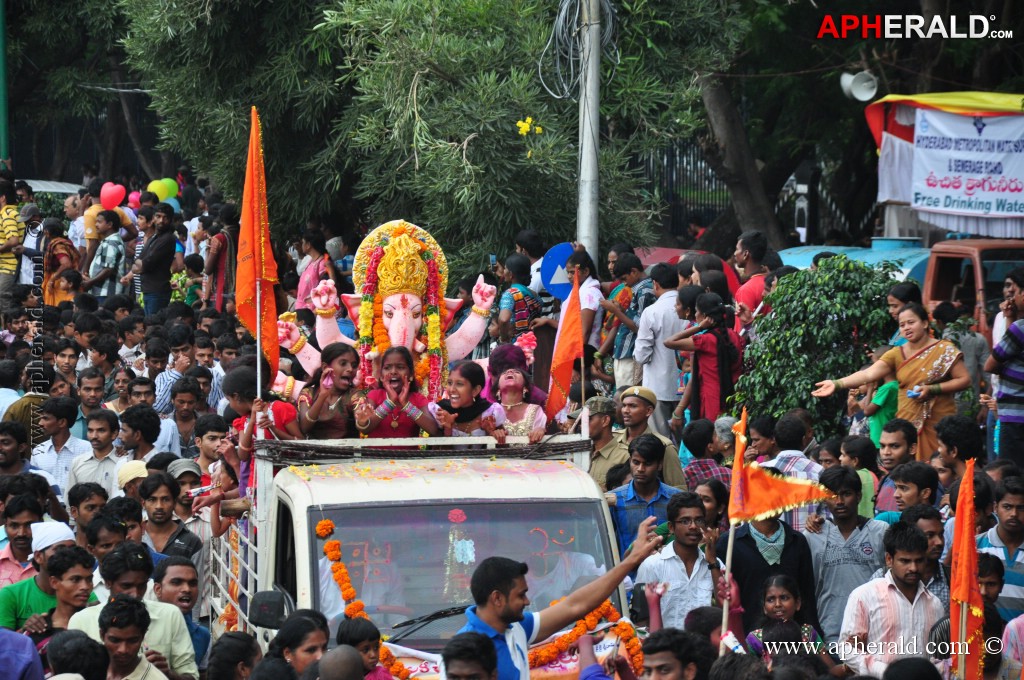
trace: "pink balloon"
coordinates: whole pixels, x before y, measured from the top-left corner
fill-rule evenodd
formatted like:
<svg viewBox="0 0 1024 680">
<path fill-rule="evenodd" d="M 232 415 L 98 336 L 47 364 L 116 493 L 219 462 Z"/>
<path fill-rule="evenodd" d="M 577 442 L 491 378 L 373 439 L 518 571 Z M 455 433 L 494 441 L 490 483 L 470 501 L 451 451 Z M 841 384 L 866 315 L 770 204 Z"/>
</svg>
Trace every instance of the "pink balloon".
<svg viewBox="0 0 1024 680">
<path fill-rule="evenodd" d="M 112 210 L 120 205 L 126 194 L 126 188 L 122 185 L 115 185 L 110 183 L 102 188 L 100 194 L 101 204 L 104 209 L 108 210 Z"/>
<path fill-rule="evenodd" d="M 141 192 L 137 191 L 134 191 L 129 194 L 128 199 L 128 206 L 133 209 L 137 209 L 141 206 L 140 202 Z"/>
</svg>

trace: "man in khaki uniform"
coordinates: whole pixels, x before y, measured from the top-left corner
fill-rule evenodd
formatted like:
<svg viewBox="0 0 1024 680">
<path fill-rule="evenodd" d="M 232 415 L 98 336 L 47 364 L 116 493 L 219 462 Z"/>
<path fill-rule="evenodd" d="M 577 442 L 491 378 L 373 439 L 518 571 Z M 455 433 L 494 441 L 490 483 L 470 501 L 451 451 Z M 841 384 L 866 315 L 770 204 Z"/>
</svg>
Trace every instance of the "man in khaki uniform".
<svg viewBox="0 0 1024 680">
<path fill-rule="evenodd" d="M 665 455 L 661 474 L 665 484 L 680 489 L 686 489 L 686 481 L 679 458 L 678 449 L 670 439 L 659 434 L 649 426 L 649 420 L 658 403 L 655 393 L 647 387 L 636 386 L 626 389 L 621 395 L 622 418 L 625 429 L 615 434 L 613 439 L 627 461 L 629 456 L 628 449 L 629 443 L 635 438 L 645 434 L 651 434 L 658 438 L 665 446 Z"/>
<path fill-rule="evenodd" d="M 626 449 L 617 442 L 612 430 L 612 425 L 615 413 L 615 404 L 610 398 L 595 395 L 586 401 L 585 407 L 589 409 L 589 435 L 592 443 L 589 473 L 602 491 L 607 491 L 606 482 L 608 471 L 617 464 L 628 463 L 629 455 Z M 583 408 L 569 415 L 572 420 L 579 418 Z"/>
</svg>

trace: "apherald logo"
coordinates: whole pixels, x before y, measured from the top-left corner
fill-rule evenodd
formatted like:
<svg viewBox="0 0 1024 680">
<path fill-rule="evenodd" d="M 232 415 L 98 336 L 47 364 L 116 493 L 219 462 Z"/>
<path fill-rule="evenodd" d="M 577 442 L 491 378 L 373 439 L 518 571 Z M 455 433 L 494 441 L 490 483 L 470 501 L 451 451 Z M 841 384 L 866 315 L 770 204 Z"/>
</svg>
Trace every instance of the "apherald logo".
<svg viewBox="0 0 1024 680">
<path fill-rule="evenodd" d="M 871 15 L 842 14 L 837 16 L 824 15 L 816 38 L 828 37 L 837 39 L 856 38 L 896 39 L 917 38 L 924 39 L 938 37 L 950 39 L 967 38 L 1013 38 L 1013 30 L 991 30 L 997 16 L 969 15 L 965 18 L 954 16 L 945 17 L 936 15 L 929 20 L 922 15 L 875 14 Z"/>
</svg>

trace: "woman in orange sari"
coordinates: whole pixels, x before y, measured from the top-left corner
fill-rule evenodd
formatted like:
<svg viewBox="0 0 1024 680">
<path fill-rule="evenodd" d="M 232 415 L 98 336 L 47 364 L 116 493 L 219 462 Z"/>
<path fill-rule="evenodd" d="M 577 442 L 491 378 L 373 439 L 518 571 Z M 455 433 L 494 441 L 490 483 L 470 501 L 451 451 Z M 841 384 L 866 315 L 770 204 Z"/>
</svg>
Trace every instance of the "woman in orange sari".
<svg viewBox="0 0 1024 680">
<path fill-rule="evenodd" d="M 63 223 L 58 220 L 46 220 L 43 225 L 46 241 L 44 249 L 44 275 L 42 285 L 44 305 L 56 306 L 62 301 L 72 299 L 73 293 L 60 290 L 56 284 L 60 273 L 68 269 L 78 269 L 80 255 L 78 250 L 71 241 L 65 238 Z"/>
<path fill-rule="evenodd" d="M 900 387 L 896 416 L 914 424 L 918 432 L 917 459 L 928 463 L 939 445 L 934 426 L 944 417 L 956 414 L 955 394 L 969 386 L 970 380 L 962 354 L 956 346 L 946 340 L 936 340 L 930 336 L 927 310 L 917 303 L 909 303 L 901 308 L 898 314 L 899 331 L 907 342 L 886 352 L 879 361 L 866 369 L 837 380 L 828 380 L 817 383 L 813 396 L 821 398 L 830 396 L 838 390 L 852 389 L 873 381 L 883 382 L 891 375 L 895 375 Z"/>
</svg>

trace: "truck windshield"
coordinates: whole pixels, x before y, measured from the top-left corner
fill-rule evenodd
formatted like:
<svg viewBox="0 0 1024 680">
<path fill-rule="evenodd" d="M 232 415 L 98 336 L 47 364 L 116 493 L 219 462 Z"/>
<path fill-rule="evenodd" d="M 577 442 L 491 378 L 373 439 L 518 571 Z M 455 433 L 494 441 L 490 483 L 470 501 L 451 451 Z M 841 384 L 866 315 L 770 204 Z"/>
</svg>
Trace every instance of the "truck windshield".
<svg viewBox="0 0 1024 680">
<path fill-rule="evenodd" d="M 524 502 L 453 502 L 365 507 L 310 508 L 310 543 L 318 554 L 313 583 L 319 583 L 316 606 L 330 619 L 332 646 L 338 623 L 344 619 L 344 606 L 338 585 L 332 578 L 331 563 L 322 553 L 323 542 L 313 532 L 318 521 L 326 517 L 336 524 L 333 538 L 342 542 L 342 556 L 358 598 L 365 603 L 368 614 L 385 636 L 403 631 L 392 629 L 393 624 L 449 607 L 472 604 L 469 581 L 475 567 L 488 556 L 502 556 L 528 563 L 529 611 L 539 611 L 606 571 L 613 557 L 601 503 L 597 500 L 559 501 L 532 501 Z M 465 617 L 460 614 L 431 623 L 402 640 L 404 646 L 436 651 L 465 624 Z"/>
</svg>

